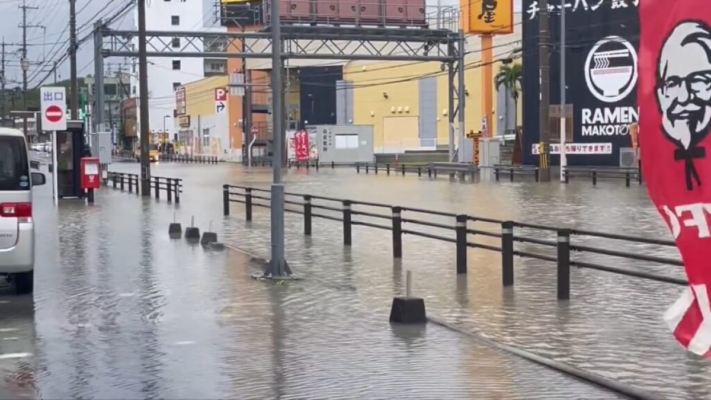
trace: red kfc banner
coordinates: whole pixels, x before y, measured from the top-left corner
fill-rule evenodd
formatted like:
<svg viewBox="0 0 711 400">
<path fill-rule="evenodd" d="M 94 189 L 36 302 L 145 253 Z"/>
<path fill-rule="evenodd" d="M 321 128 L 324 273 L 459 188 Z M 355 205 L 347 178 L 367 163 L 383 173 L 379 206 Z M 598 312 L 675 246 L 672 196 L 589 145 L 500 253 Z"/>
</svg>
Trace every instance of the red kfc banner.
<svg viewBox="0 0 711 400">
<path fill-rule="evenodd" d="M 676 339 L 691 352 L 711 359 L 711 310 L 708 291 L 711 286 L 711 235 L 709 228 L 711 209 L 711 144 L 708 135 L 711 125 L 711 17 L 709 0 L 642 0 L 640 4 L 640 20 L 641 28 L 638 97 L 640 109 L 639 141 L 642 166 L 651 199 L 670 228 L 682 257 L 690 285 L 664 316 Z"/>
<path fill-rule="evenodd" d="M 307 130 L 302 130 L 294 133 L 294 139 L 295 157 L 297 161 L 308 161 L 310 157 L 310 151 L 309 134 Z"/>
</svg>

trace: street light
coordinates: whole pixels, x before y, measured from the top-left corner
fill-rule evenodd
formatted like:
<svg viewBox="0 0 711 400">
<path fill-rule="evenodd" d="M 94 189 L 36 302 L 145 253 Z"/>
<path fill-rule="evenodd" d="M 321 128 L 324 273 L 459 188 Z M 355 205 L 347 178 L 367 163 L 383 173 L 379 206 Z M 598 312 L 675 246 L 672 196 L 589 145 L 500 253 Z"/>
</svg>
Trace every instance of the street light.
<svg viewBox="0 0 711 400">
<path fill-rule="evenodd" d="M 169 115 L 165 115 L 163 118 L 163 132 L 166 133 L 166 118 L 170 118 L 171 116 Z"/>
</svg>

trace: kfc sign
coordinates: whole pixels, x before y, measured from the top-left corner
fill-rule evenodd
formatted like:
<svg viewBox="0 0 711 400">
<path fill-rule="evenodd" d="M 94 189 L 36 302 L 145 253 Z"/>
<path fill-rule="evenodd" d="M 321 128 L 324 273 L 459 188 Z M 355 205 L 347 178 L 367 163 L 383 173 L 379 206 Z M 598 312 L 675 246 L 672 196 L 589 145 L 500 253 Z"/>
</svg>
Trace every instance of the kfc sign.
<svg viewBox="0 0 711 400">
<path fill-rule="evenodd" d="M 638 100 L 640 108 L 640 141 L 642 169 L 647 182 L 649 195 L 670 229 L 685 266 L 689 286 L 665 314 L 664 318 L 678 342 L 690 352 L 711 358 L 711 312 L 708 289 L 711 285 L 711 236 L 709 225 L 711 218 L 711 159 L 708 136 L 711 123 L 711 14 L 699 11 L 708 8 L 708 0 L 678 0 L 672 3 L 660 0 L 644 0 L 640 6 L 641 35 L 640 54 L 640 85 L 638 89 Z"/>
</svg>

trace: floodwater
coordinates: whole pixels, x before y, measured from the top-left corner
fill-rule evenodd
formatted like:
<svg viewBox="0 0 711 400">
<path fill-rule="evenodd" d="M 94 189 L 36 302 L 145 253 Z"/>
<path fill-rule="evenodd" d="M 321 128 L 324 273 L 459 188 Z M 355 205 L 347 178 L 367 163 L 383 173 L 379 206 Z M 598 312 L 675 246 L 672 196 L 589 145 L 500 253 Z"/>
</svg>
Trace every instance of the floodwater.
<svg viewBox="0 0 711 400">
<path fill-rule="evenodd" d="M 481 249 L 469 249 L 469 274 L 456 276 L 454 244 L 409 235 L 405 237 L 402 262 L 393 262 L 390 232 L 361 226 L 353 227 L 353 247 L 343 248 L 341 223 L 315 218 L 312 238 L 303 237 L 302 215 L 287 214 L 287 257 L 295 271 L 308 278 L 333 285 L 357 289 L 357 297 L 369 308 L 378 309 L 403 290 L 404 270 L 414 271 L 414 292 L 427 300 L 428 312 L 486 336 L 672 398 L 711 398 L 711 368 L 706 360 L 687 354 L 675 341 L 662 320 L 663 313 L 680 296 L 681 286 L 586 269 L 572 269 L 571 301 L 556 301 L 555 265 L 544 261 L 516 258 L 516 286 L 504 289 L 501 284 L 500 255 Z M 589 180 L 576 180 L 567 185 L 558 183 L 506 182 L 461 183 L 410 176 L 356 174 L 352 168 L 289 171 L 285 175 L 287 192 L 398 205 L 495 218 L 652 238 L 671 239 L 670 234 L 647 197 L 645 186 L 624 187 L 623 181 L 600 181 L 594 188 Z M 192 214 L 203 226 L 213 220 L 226 242 L 263 258 L 269 255 L 269 209 L 255 208 L 253 222 L 245 223 L 242 204 L 233 204 L 230 218 L 222 218 L 222 183 L 268 188 L 272 177 L 270 169 L 260 168 L 246 169 L 238 165 L 193 165 L 165 163 L 153 167 L 153 175 L 184 178 L 185 190 L 180 212 L 185 221 Z M 595 255 L 574 255 L 575 259 L 683 278 L 683 268 Z M 591 238 L 573 238 L 573 243 L 678 259 L 676 249 Z M 453 238 L 453 233 L 431 228 L 407 226 L 411 229 Z M 536 245 L 517 244 L 517 249 L 545 254 L 551 251 Z M 450 219 L 415 215 L 406 212 L 403 217 L 426 219 L 454 225 Z M 475 228 L 499 232 L 498 225 L 471 223 Z M 354 210 L 389 214 L 389 210 L 354 206 Z M 476 237 L 476 241 L 497 246 L 497 238 Z M 551 235 L 528 231 L 530 237 L 555 240 Z M 113 169 L 138 171 L 138 165 L 124 164 Z M 388 225 L 389 221 L 357 217 L 353 219 Z"/>
<path fill-rule="evenodd" d="M 168 237 L 168 223 L 178 219 L 186 228 L 192 215 L 203 232 L 212 225 L 225 242 L 259 253 L 265 248 L 262 213 L 252 228 L 244 229 L 237 217 L 224 220 L 212 197 L 220 189 L 191 187 L 187 168 L 185 194 L 181 207 L 111 189 L 100 190 L 93 206 L 67 200 L 57 210 L 50 201 L 51 186 L 36 187 L 37 254 L 35 296 L 14 296 L 9 285 L 0 286 L 0 399 L 394 399 L 460 399 L 464 398 L 541 399 L 611 399 L 616 395 L 499 351 L 475 339 L 435 325 L 407 327 L 387 323 L 391 296 L 402 291 L 403 267 L 394 268 L 386 258 L 355 245 L 351 254 L 327 238 L 332 228 L 317 222 L 318 239 L 309 242 L 294 232 L 288 237 L 293 266 L 307 279 L 279 284 L 260 282 L 250 278 L 259 266 L 242 252 L 210 250 Z M 427 296 L 431 313 L 452 318 L 437 299 L 437 280 L 450 276 L 445 264 L 431 287 L 418 279 L 416 292 Z M 463 290 L 449 287 L 441 300 Z M 361 240 L 365 232 L 358 231 L 356 237 Z"/>
</svg>

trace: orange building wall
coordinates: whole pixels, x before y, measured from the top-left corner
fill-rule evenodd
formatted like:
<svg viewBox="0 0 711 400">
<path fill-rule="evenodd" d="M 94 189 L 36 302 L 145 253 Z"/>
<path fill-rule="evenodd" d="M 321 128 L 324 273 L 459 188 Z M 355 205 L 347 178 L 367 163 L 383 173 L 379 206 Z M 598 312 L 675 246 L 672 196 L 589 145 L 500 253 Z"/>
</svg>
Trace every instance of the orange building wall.
<svg viewBox="0 0 711 400">
<path fill-rule="evenodd" d="M 238 120 L 243 119 L 243 97 L 231 96 L 228 103 L 230 135 L 230 140 L 233 144 L 233 148 L 238 149 L 242 148 L 242 127 Z M 261 86 L 269 83 L 269 71 L 251 70 L 252 83 L 258 86 L 253 86 L 253 97 L 252 104 L 268 104 L 268 95 L 266 86 Z M 242 59 L 238 58 L 228 58 L 227 68 L 229 73 L 239 72 L 242 68 Z M 267 122 L 267 114 L 252 114 L 253 125 L 262 126 L 266 126 Z M 240 41 L 234 41 L 228 50 L 230 52 L 240 52 L 242 47 Z M 228 27 L 228 32 L 233 32 L 238 33 L 243 31 L 238 27 Z M 246 27 L 246 31 L 255 31 L 263 28 L 259 26 Z"/>
</svg>

